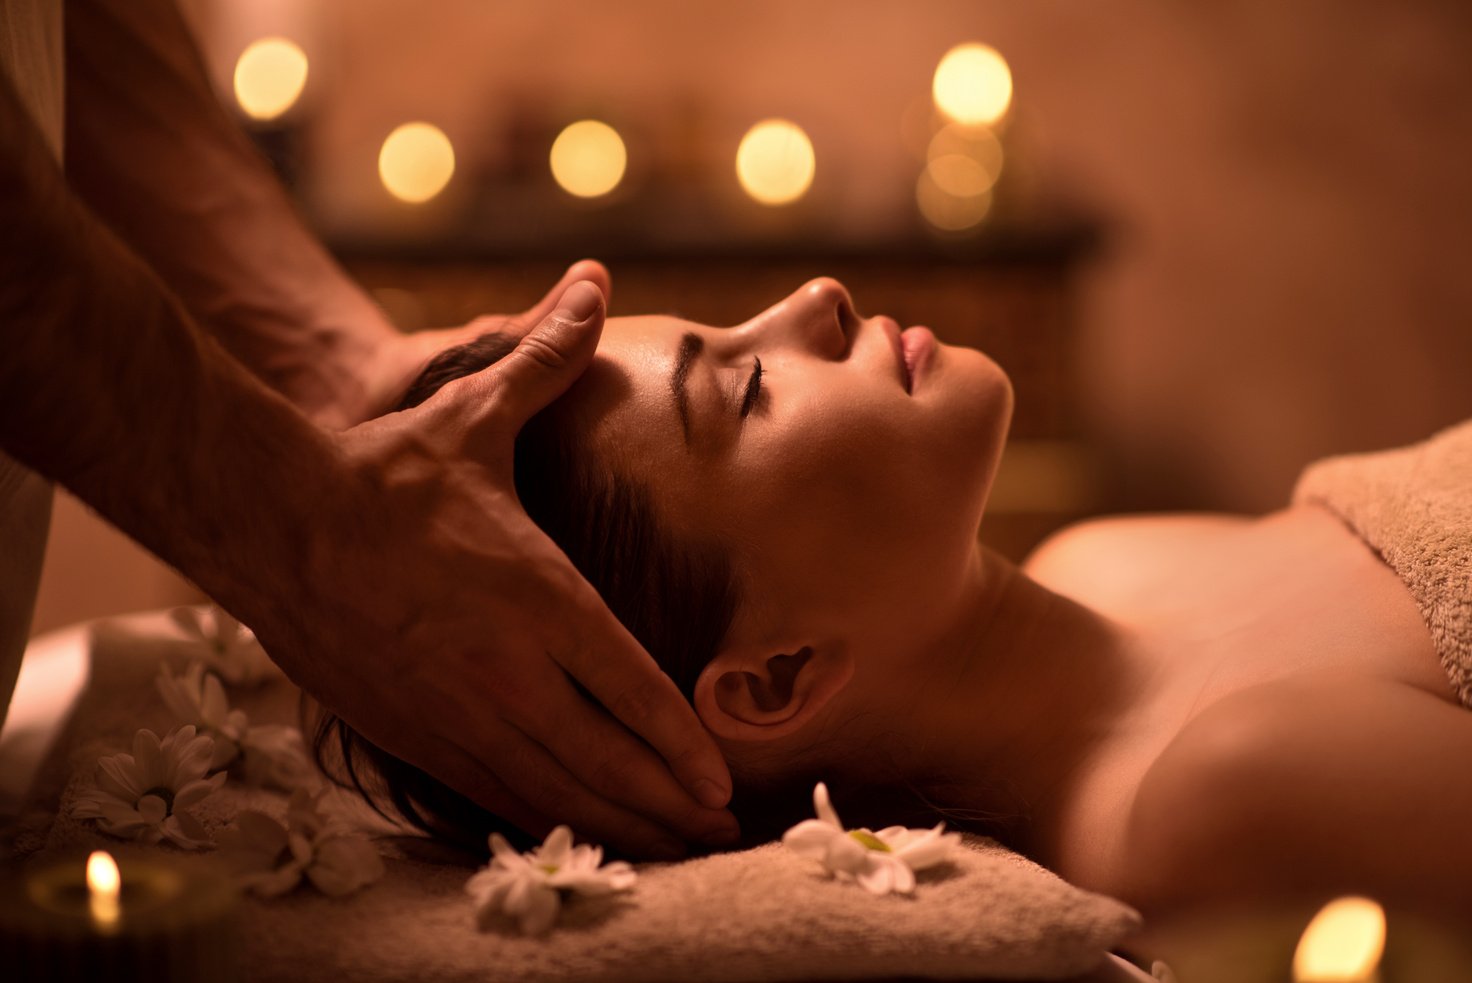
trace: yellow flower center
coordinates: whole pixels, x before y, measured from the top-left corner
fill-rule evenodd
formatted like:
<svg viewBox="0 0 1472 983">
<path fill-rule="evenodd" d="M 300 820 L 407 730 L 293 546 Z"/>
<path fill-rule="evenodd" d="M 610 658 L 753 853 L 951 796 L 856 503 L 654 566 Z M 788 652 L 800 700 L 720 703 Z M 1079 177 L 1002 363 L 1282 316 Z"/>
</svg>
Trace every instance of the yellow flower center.
<svg viewBox="0 0 1472 983">
<path fill-rule="evenodd" d="M 881 852 L 892 852 L 890 847 L 867 830 L 859 829 L 848 831 L 849 836 L 869 850 Z"/>
</svg>

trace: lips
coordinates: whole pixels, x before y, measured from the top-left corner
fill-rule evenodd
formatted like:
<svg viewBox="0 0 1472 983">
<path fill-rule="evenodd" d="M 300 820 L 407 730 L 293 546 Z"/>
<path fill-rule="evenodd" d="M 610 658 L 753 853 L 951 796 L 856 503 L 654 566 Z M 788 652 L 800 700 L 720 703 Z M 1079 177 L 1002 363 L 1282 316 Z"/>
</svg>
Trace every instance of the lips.
<svg viewBox="0 0 1472 983">
<path fill-rule="evenodd" d="M 875 319 L 886 336 L 893 350 L 901 384 L 907 393 L 912 392 L 912 379 L 911 368 L 906 356 L 903 340 L 903 335 L 897 323 L 890 318 L 881 316 Z"/>
<path fill-rule="evenodd" d="M 937 345 L 937 341 L 934 335 L 929 329 L 922 327 L 913 327 L 900 334 L 902 360 L 908 385 L 906 391 L 913 392 L 916 380 L 924 376 Z"/>
</svg>

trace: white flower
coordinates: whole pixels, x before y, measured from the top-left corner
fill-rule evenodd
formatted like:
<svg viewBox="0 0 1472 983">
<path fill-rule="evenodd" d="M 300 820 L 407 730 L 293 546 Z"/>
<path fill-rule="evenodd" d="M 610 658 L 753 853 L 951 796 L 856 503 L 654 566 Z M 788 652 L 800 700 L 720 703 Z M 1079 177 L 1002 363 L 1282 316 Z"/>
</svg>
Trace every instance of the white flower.
<svg viewBox="0 0 1472 983">
<path fill-rule="evenodd" d="M 206 779 L 214 742 L 208 735 L 197 735 L 193 725 L 177 728 L 161 741 L 153 732 L 145 729 L 136 732 L 131 752 L 104 756 L 98 760 L 96 775 L 97 788 L 80 794 L 77 801 L 76 816 L 100 819 L 99 828 L 110 835 L 156 843 L 165 838 L 184 848 L 197 848 L 209 844 L 209 834 L 188 810 L 219 788 L 227 778 L 223 772 Z"/>
<path fill-rule="evenodd" d="M 915 872 L 942 862 L 960 839 L 959 834 L 943 832 L 944 824 L 940 823 L 931 829 L 909 829 L 895 825 L 875 832 L 865 828 L 845 830 L 831 804 L 826 786 L 820 782 L 814 789 L 814 805 L 818 818 L 803 821 L 785 832 L 783 844 L 801 856 L 819 860 L 830 873 L 842 880 L 855 880 L 865 889 L 877 895 L 911 892 L 915 885 Z"/>
<path fill-rule="evenodd" d="M 321 778 L 308 756 L 301 732 L 297 728 L 287 725 L 268 724 L 249 727 L 241 740 L 241 754 L 239 771 L 246 783 L 288 791 L 321 786 Z"/>
<path fill-rule="evenodd" d="M 204 663 L 196 661 L 190 664 L 182 676 L 175 677 L 162 664 L 155 684 L 168 709 L 182 722 L 193 725 L 201 733 L 209 735 L 214 741 L 214 753 L 210 763 L 210 770 L 222 768 L 238 756 L 240 740 L 248 729 L 248 719 L 244 711 L 230 709 L 221 681 L 212 673 L 206 673 Z"/>
<path fill-rule="evenodd" d="M 206 609 L 190 606 L 174 608 L 169 615 L 190 640 L 197 643 L 198 655 L 210 669 L 216 672 L 229 684 L 250 687 L 280 675 L 280 671 L 271 661 L 250 630 L 217 605 L 212 604 Z"/>
<path fill-rule="evenodd" d="M 289 790 L 302 786 L 317 784 L 317 774 L 308 760 L 300 731 L 285 725 L 250 725 L 247 715 L 239 709 L 231 709 L 222 684 L 214 672 L 206 672 L 204 663 L 195 661 L 177 678 L 162 665 L 156 682 L 158 690 L 166 705 L 183 722 L 192 724 L 215 740 L 215 751 L 209 767 L 214 770 L 239 762 L 237 772 L 247 783 Z"/>
<path fill-rule="evenodd" d="M 519 853 L 498 833 L 491 834 L 492 861 L 466 881 L 465 889 L 475 900 L 477 922 L 482 930 L 489 927 L 498 913 L 514 918 L 524 934 L 532 935 L 545 933 L 556 920 L 563 891 L 595 896 L 628 889 L 636 882 L 637 874 L 626 862 L 615 862 L 602 866 L 602 847 L 587 845 L 573 845 L 571 829 L 559 825 L 548 836 L 543 845 L 526 854 Z"/>
<path fill-rule="evenodd" d="M 304 877 L 322 893 L 335 897 L 344 896 L 379 879 L 384 873 L 383 861 L 367 837 L 357 833 L 326 809 L 322 792 L 314 796 L 299 788 L 293 795 L 288 808 L 288 821 L 286 826 L 266 814 L 248 810 L 237 815 L 237 828 L 222 831 L 219 838 L 221 847 L 237 864 L 243 886 L 261 896 L 274 897 L 294 889 Z"/>
</svg>

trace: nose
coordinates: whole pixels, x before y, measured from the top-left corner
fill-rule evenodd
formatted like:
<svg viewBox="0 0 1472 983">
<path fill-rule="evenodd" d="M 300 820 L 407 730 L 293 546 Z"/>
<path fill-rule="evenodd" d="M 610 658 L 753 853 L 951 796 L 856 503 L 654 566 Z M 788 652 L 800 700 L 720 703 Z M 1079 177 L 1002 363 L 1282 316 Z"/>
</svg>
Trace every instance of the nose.
<svg viewBox="0 0 1472 983">
<path fill-rule="evenodd" d="M 830 277 L 821 277 L 805 283 L 785 299 L 758 317 L 753 325 L 767 344 L 787 344 L 804 349 L 825 358 L 840 359 L 846 355 L 852 335 L 857 329 L 859 320 L 847 288 L 839 281 Z"/>
</svg>

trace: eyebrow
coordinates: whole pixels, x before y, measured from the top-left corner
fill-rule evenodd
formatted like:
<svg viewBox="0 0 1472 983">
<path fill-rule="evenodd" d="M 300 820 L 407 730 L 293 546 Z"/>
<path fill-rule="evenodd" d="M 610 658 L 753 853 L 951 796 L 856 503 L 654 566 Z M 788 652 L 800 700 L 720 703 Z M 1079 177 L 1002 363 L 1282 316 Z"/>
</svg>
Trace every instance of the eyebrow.
<svg viewBox="0 0 1472 983">
<path fill-rule="evenodd" d="M 670 387 L 675 406 L 681 421 L 685 441 L 688 445 L 690 438 L 690 413 L 687 380 L 695 359 L 703 351 L 704 343 L 700 336 L 692 332 L 687 332 L 680 339 L 675 362 L 670 377 Z"/>
</svg>

